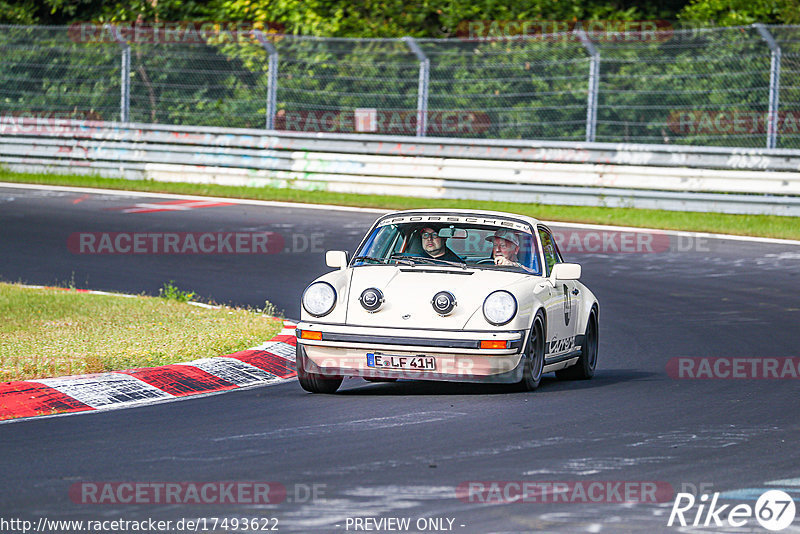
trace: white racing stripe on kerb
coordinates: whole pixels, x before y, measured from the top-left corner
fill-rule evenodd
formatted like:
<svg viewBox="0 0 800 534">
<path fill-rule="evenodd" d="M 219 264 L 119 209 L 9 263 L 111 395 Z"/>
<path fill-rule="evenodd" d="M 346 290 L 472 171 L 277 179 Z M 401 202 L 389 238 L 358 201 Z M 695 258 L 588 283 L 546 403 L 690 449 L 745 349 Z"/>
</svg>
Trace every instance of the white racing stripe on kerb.
<svg viewBox="0 0 800 534">
<path fill-rule="evenodd" d="M 73 377 L 40 379 L 35 381 L 41 383 L 96 409 L 114 405 L 145 402 L 161 399 L 173 398 L 173 396 L 153 386 L 126 374 L 116 373 L 106 373 L 102 374 Z"/>
<path fill-rule="evenodd" d="M 275 337 L 280 336 L 288 336 L 295 337 L 296 335 L 296 328 L 283 328 L 282 330 L 275 335 Z"/>
<path fill-rule="evenodd" d="M 273 342 L 268 342 L 248 350 L 265 351 L 283 358 L 290 361 L 295 361 L 296 357 L 296 350 L 295 346 L 279 341 L 271 341 Z"/>
<path fill-rule="evenodd" d="M 239 386 L 244 386 L 259 383 L 264 383 L 284 380 L 283 379 L 247 363 L 241 361 L 234 358 L 226 357 L 214 357 L 211 358 L 195 360 L 184 364 L 194 366 L 208 373 Z"/>
</svg>

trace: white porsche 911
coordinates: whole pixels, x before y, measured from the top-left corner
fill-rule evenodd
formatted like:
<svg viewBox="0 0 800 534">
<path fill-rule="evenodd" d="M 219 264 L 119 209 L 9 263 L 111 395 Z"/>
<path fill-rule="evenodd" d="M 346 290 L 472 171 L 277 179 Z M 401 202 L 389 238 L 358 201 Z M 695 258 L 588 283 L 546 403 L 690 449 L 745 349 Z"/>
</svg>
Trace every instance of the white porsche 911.
<svg viewBox="0 0 800 534">
<path fill-rule="evenodd" d="M 529 391 L 539 386 L 543 373 L 554 371 L 559 379 L 587 379 L 593 376 L 597 362 L 599 309 L 597 299 L 580 281 L 581 265 L 564 262 L 551 232 L 544 224 L 530 217 L 498 212 L 444 209 L 403 211 L 382 216 L 375 222 L 350 260 L 345 251 L 327 251 L 327 266 L 338 269 L 315 280 L 302 294 L 302 316 L 298 325 L 296 362 L 299 382 L 305 390 L 317 393 L 334 393 L 346 376 L 359 376 L 371 381 L 391 381 L 399 378 L 467 382 L 514 383 Z"/>
</svg>

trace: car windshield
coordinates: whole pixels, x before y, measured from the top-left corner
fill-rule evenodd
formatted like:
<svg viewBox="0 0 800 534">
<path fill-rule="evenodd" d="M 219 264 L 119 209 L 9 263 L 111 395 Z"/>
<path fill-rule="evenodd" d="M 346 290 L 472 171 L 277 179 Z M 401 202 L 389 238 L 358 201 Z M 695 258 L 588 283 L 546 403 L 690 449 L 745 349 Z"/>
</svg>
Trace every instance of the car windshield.
<svg viewBox="0 0 800 534">
<path fill-rule="evenodd" d="M 448 224 L 428 224 L 416 222 L 401 222 L 379 225 L 372 231 L 354 257 L 352 266 L 387 264 L 435 265 L 518 271 L 533 274 L 542 274 L 532 234 L 519 228 L 509 228 L 505 226 L 460 222 Z"/>
</svg>

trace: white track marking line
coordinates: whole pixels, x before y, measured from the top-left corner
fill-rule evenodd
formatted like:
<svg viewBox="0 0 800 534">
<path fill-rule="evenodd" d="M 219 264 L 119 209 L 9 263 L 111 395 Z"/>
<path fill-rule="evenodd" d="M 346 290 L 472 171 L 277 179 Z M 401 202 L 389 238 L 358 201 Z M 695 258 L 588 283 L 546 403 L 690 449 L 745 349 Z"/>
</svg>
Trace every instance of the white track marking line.
<svg viewBox="0 0 800 534">
<path fill-rule="evenodd" d="M 390 213 L 395 210 L 383 209 L 351 207 L 320 204 L 313 204 L 216 197 L 143 192 L 62 186 L 0 182 L 0 187 L 82 193 L 105 194 L 119 196 L 127 196 L 147 198 L 168 198 L 194 200 L 205 200 L 255 206 L 275 207 L 380 214 Z M 630 227 L 542 220 L 546 225 L 561 227 L 640 232 L 660 232 L 668 235 L 701 237 L 711 239 L 720 239 L 796 246 L 800 246 L 800 241 L 771 238 L 697 232 L 680 231 L 643 227 Z"/>
<path fill-rule="evenodd" d="M 191 200 L 204 200 L 239 204 L 278 207 L 290 207 L 308 209 L 344 211 L 383 214 L 392 210 L 314 204 L 296 203 L 220 197 L 214 197 L 165 193 L 156 193 L 94 188 L 89 188 L 65 186 L 49 186 L 34 184 L 0 182 L 0 187 L 67 192 L 100 194 L 146 198 L 167 198 Z"/>
<path fill-rule="evenodd" d="M 793 479 L 785 479 L 768 481 L 763 484 L 770 485 L 794 486 L 800 487 L 800 478 L 795 478 Z"/>
</svg>

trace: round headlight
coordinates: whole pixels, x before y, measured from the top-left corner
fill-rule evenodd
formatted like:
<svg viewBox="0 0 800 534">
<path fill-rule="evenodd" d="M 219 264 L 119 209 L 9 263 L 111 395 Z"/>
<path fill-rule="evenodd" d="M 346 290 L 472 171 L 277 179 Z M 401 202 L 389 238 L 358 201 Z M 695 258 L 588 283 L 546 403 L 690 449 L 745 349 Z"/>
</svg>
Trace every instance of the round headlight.
<svg viewBox="0 0 800 534">
<path fill-rule="evenodd" d="M 310 314 L 316 317 L 320 317 L 328 314 L 333 308 L 336 302 L 336 292 L 332 285 L 326 282 L 315 282 L 306 288 L 301 299 L 303 308 Z"/>
<path fill-rule="evenodd" d="M 485 300 L 483 306 L 483 313 L 487 321 L 496 326 L 504 325 L 512 320 L 516 314 L 517 310 L 517 302 L 514 296 L 510 293 L 503 290 L 492 292 Z"/>
<path fill-rule="evenodd" d="M 456 300 L 453 294 L 447 291 L 441 291 L 435 294 L 431 302 L 434 309 L 439 315 L 444 316 L 448 315 L 452 312 L 456 305 Z"/>
<path fill-rule="evenodd" d="M 378 288 L 368 288 L 361 293 L 359 300 L 363 308 L 367 310 L 368 312 L 373 313 L 377 311 L 385 301 L 383 294 Z"/>
</svg>

